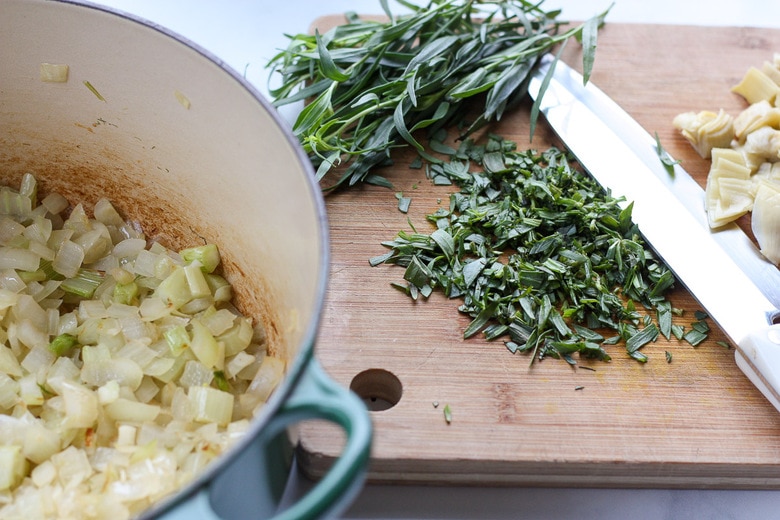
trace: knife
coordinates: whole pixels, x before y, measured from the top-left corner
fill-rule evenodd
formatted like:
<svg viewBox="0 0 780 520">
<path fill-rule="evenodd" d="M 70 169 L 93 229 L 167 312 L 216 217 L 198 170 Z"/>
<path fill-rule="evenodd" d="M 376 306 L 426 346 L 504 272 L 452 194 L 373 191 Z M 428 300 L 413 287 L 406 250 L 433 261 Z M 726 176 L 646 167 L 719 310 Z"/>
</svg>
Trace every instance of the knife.
<svg viewBox="0 0 780 520">
<path fill-rule="evenodd" d="M 675 164 L 673 176 L 667 171 L 658 156 L 655 139 L 642 126 L 592 83 L 585 85 L 580 74 L 548 54 L 542 58 L 532 74 L 528 90 L 550 126 L 577 160 L 601 185 L 615 196 L 625 198 L 624 207 L 633 201 L 632 217 L 645 239 L 734 344 L 736 364 L 772 404 L 780 411 L 780 270 L 762 256 L 750 238 L 735 223 L 713 231 L 708 226 L 704 203 L 704 190 L 679 164 Z M 537 100 L 544 82 L 548 82 L 541 99 Z"/>
</svg>

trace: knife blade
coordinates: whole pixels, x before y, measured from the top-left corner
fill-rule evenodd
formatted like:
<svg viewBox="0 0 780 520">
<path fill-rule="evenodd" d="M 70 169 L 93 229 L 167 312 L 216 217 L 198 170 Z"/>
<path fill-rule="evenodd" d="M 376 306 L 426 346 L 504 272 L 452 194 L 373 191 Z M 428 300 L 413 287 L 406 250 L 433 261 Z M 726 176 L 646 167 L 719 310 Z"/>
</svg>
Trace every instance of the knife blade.
<svg viewBox="0 0 780 520">
<path fill-rule="evenodd" d="M 675 165 L 674 175 L 670 175 L 658 157 L 655 138 L 616 103 L 592 83 L 584 85 L 582 75 L 548 54 L 541 59 L 530 80 L 528 90 L 533 99 L 537 99 L 544 83 L 548 82 L 538 106 L 550 126 L 577 160 L 604 188 L 625 199 L 624 206 L 633 203 L 632 218 L 649 244 L 734 344 L 736 364 L 771 403 L 780 411 L 780 296 L 780 270 L 764 258 L 749 237 L 735 223 L 713 232 L 708 226 L 704 204 L 704 190 L 679 164 Z"/>
</svg>

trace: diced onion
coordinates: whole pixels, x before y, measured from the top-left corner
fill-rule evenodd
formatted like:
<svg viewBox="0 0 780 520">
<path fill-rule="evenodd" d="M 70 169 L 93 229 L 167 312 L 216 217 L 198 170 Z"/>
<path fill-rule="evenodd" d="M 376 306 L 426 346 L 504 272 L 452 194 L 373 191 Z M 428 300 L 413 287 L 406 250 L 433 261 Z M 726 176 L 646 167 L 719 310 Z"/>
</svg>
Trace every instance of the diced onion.
<svg viewBox="0 0 780 520">
<path fill-rule="evenodd" d="M 40 80 L 45 82 L 64 83 L 68 81 L 69 67 L 67 64 L 59 64 L 45 63 L 46 62 L 40 64 L 39 69 Z"/>
<path fill-rule="evenodd" d="M 12 247 L 2 247 L 0 250 L 0 269 L 14 269 L 22 271 L 33 271 L 37 270 L 40 262 L 40 256 L 34 252 L 27 249 Z"/>
<path fill-rule="evenodd" d="M 232 289 L 218 271 L 221 256 L 215 244 L 205 244 L 175 252 L 156 242 L 149 243 L 137 223 L 124 221 L 114 205 L 102 198 L 90 212 L 80 203 L 70 209 L 65 197 L 51 192 L 38 203 L 38 185 L 33 175 L 25 175 L 19 192 L 0 187 L 0 518 L 82 518 L 87 510 L 93 520 L 125 520 L 184 485 L 247 432 L 250 420 L 259 412 L 283 376 L 285 362 L 266 354 L 262 326 L 243 316 L 231 305 Z"/>
<path fill-rule="evenodd" d="M 25 459 L 21 452 L 21 447 L 14 445 L 0 445 L 0 490 L 7 490 L 14 487 L 21 481 L 25 474 L 27 464 Z"/>
<path fill-rule="evenodd" d="M 122 398 L 117 399 L 105 407 L 107 415 L 112 419 L 119 421 L 135 422 L 142 423 L 148 421 L 154 421 L 160 412 L 160 406 L 147 404 Z"/>
<path fill-rule="evenodd" d="M 76 276 L 85 256 L 84 251 L 81 246 L 69 240 L 66 240 L 61 243 L 53 261 L 52 266 L 55 271 L 67 278 L 72 278 Z"/>
</svg>

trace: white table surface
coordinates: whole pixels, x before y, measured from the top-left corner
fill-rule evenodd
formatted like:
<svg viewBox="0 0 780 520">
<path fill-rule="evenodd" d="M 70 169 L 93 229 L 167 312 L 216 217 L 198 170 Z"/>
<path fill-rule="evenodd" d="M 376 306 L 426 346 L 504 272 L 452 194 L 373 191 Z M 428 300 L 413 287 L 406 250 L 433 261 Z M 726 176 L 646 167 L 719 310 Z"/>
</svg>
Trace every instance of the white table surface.
<svg viewBox="0 0 780 520">
<path fill-rule="evenodd" d="M 624 489 L 569 489 L 366 486 L 344 517 L 358 519 L 550 519 L 571 520 L 756 519 L 780 518 L 780 491 Z M 94 0 L 98 3 L 136 15 L 168 28 L 204 48 L 246 77 L 263 93 L 267 93 L 267 60 L 288 42 L 283 35 L 306 32 L 311 22 L 320 15 L 352 11 L 381 13 L 379 1 L 352 0 Z M 732 26 L 780 27 L 780 0 L 616 0 L 607 21 Z M 608 6 L 612 0 L 548 0 L 543 5 L 544 9 L 563 8 L 562 18 L 569 20 L 585 19 Z M 292 495 L 308 485 L 292 478 Z"/>
</svg>

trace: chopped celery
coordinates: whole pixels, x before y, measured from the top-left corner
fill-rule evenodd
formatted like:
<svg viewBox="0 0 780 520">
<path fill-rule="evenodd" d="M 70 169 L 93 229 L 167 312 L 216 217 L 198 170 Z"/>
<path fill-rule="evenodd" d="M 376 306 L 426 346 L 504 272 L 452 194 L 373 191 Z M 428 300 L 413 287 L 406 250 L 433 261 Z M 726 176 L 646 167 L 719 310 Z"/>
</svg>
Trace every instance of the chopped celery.
<svg viewBox="0 0 780 520">
<path fill-rule="evenodd" d="M 80 268 L 75 277 L 66 279 L 62 283 L 60 287 L 66 292 L 82 298 L 92 298 L 97 288 L 104 280 L 104 274 L 97 271 Z"/>
<path fill-rule="evenodd" d="M 178 325 L 164 331 L 163 336 L 166 341 L 167 342 L 171 352 L 175 356 L 179 356 L 185 349 L 189 347 L 190 342 L 190 338 L 188 333 L 183 325 Z"/>
<path fill-rule="evenodd" d="M 139 293 L 139 286 L 134 282 L 129 282 L 131 283 L 123 284 L 117 283 L 114 288 L 113 295 L 113 300 L 118 303 L 128 305 L 134 304 L 137 300 Z"/>
<path fill-rule="evenodd" d="M 190 263 L 197 261 L 200 265 L 203 272 L 208 273 L 212 273 L 221 262 L 219 250 L 215 244 L 206 244 L 206 245 L 189 248 L 181 250 L 180 253 L 183 259 Z"/>
<path fill-rule="evenodd" d="M 216 388 L 224 392 L 230 392 L 230 386 L 225 374 L 225 372 L 221 370 L 218 370 L 213 373 L 214 377 L 213 382 L 215 384 Z"/>
<path fill-rule="evenodd" d="M 70 352 L 72 348 L 78 344 L 78 338 L 70 334 L 64 333 L 55 337 L 49 344 L 49 349 L 58 356 L 63 356 Z"/>
<path fill-rule="evenodd" d="M 44 260 L 42 259 L 39 265 L 38 271 L 42 272 L 47 280 L 63 280 L 66 278 L 54 270 L 51 260 Z"/>
<path fill-rule="evenodd" d="M 32 282 L 39 282 L 47 280 L 47 277 L 44 271 L 40 269 L 34 271 L 17 271 L 19 276 L 26 285 Z"/>
</svg>

